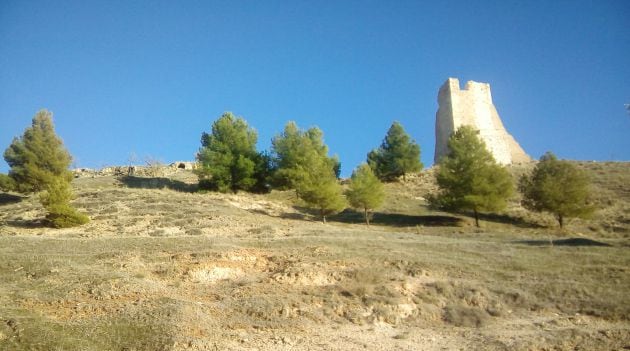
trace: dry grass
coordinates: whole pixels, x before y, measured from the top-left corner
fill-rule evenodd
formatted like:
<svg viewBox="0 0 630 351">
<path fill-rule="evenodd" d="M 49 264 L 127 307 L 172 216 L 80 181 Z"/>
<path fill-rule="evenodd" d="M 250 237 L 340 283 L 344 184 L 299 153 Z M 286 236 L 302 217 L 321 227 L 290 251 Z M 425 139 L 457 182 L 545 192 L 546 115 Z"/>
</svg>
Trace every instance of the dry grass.
<svg viewBox="0 0 630 351">
<path fill-rule="evenodd" d="M 630 344 L 630 264 L 629 245 L 625 233 L 602 227 L 590 232 L 587 226 L 601 222 L 572 222 L 569 230 L 589 232 L 594 240 L 563 240 L 568 234 L 519 222 L 513 217 L 487 217 L 481 230 L 471 227 L 466 217 L 428 211 L 421 196 L 429 181 L 425 179 L 387 185 L 390 196 L 371 227 L 355 223 L 353 213 L 345 213 L 326 226 L 294 209 L 292 193 L 273 193 L 267 196 L 198 194 L 168 189 L 125 188 L 113 178 L 78 179 L 76 205 L 92 217 L 92 222 L 82 228 L 54 230 L 39 225 L 43 212 L 32 199 L 14 199 L 1 203 L 0 224 L 0 350 L 78 350 L 349 349 L 413 349 L 422 344 L 428 349 L 620 349 Z M 615 211 L 627 205 L 626 192 L 614 190 L 625 174 L 594 183 L 608 190 L 614 206 L 606 209 L 622 220 L 625 215 Z M 550 237 L 556 240 L 554 247 L 547 244 Z M 625 168 L 614 164 L 620 175 Z M 610 246 L 595 246 L 602 241 Z"/>
</svg>

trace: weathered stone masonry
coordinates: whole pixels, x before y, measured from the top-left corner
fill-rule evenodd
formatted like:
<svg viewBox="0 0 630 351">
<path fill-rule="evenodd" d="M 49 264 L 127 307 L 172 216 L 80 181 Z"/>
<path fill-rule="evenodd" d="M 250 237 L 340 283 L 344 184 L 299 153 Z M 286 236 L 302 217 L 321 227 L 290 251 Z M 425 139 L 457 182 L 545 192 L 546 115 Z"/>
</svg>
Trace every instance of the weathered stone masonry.
<svg viewBox="0 0 630 351">
<path fill-rule="evenodd" d="M 483 83 L 468 81 L 464 89 L 460 89 L 459 80 L 455 78 L 449 78 L 439 90 L 438 99 L 439 108 L 436 114 L 436 141 L 434 162 L 438 162 L 441 157 L 448 154 L 447 142 L 452 132 L 463 125 L 469 125 L 479 130 L 480 136 L 497 161 L 502 164 L 507 164 L 531 161 L 531 158 L 524 151 L 516 141 L 506 130 L 503 125 L 496 109 L 492 102 L 490 87 L 489 83 Z"/>
</svg>

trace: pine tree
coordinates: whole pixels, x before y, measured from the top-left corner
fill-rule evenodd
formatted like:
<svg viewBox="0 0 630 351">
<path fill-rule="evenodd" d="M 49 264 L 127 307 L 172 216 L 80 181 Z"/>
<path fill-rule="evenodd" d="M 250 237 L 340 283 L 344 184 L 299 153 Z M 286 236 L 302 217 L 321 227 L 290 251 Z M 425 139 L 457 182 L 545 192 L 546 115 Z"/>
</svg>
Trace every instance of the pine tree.
<svg viewBox="0 0 630 351">
<path fill-rule="evenodd" d="M 362 164 L 353 171 L 346 195 L 351 206 L 355 208 L 363 210 L 366 223 L 369 227 L 370 223 L 370 211 L 376 208 L 382 204 L 384 199 L 384 192 L 383 185 L 376 176 L 367 164 Z"/>
<path fill-rule="evenodd" d="M 420 147 L 410 137 L 399 122 L 394 122 L 388 131 L 380 147 L 368 153 L 367 160 L 368 163 L 378 178 L 384 181 L 392 181 L 401 176 L 404 178 L 407 173 L 420 171 L 423 167 L 420 161 Z"/>
<path fill-rule="evenodd" d="M 343 196 L 342 188 L 335 176 L 334 171 L 326 160 L 321 158 L 312 162 L 305 175 L 297 185 L 297 189 L 300 197 L 309 206 L 318 210 L 323 222 L 326 223 L 326 217 L 330 215 L 338 213 L 346 208 L 346 202 Z"/>
<path fill-rule="evenodd" d="M 488 211 L 500 211 L 506 207 L 507 201 L 513 192 L 513 184 L 511 176 L 505 168 L 497 164 L 491 153 L 486 148 L 485 144 L 478 136 L 478 132 L 469 126 L 462 126 L 449 138 L 448 145 L 450 153 L 441 159 L 437 169 L 436 178 L 440 191 L 437 196 L 430 199 L 433 205 L 448 210 L 469 210 L 473 211 L 476 226 L 479 226 L 479 212 Z"/>
<path fill-rule="evenodd" d="M 312 163 L 317 162 L 321 159 L 326 165 L 332 169 L 336 177 L 339 177 L 340 168 L 340 164 L 337 158 L 328 156 L 328 148 L 323 141 L 323 133 L 318 127 L 312 127 L 305 131 L 300 130 L 294 121 L 289 121 L 285 127 L 283 133 L 274 137 L 272 141 L 272 163 L 275 170 L 274 181 L 276 187 L 284 189 L 297 189 L 299 183 L 303 181 L 307 176 Z"/>
<path fill-rule="evenodd" d="M 54 227 L 61 228 L 65 228 L 72 227 L 84 224 L 90 221 L 88 217 L 78 212 L 70 205 L 73 195 L 71 191 L 69 182 L 68 182 L 61 178 L 55 178 L 40 195 L 40 201 L 48 211 L 46 218 Z"/>
<path fill-rule="evenodd" d="M 84 215 L 77 212 L 70 204 L 72 197 L 70 185 L 72 174 L 68 169 L 71 162 L 71 157 L 60 138 L 56 135 L 52 121 L 52 113 L 46 110 L 40 110 L 33 119 L 31 127 L 26 129 L 22 137 L 15 138 L 4 154 L 4 158 L 11 168 L 8 176 L 12 179 L 12 187 L 17 191 L 24 193 L 30 193 L 41 192 L 40 200 L 48 212 L 47 218 L 50 224 L 55 227 L 68 227 L 86 223 L 90 220 Z"/>
<path fill-rule="evenodd" d="M 272 141 L 273 162 L 275 166 L 275 182 L 277 186 L 287 189 L 295 189 L 298 196 L 309 206 L 318 210 L 324 222 L 326 221 L 326 216 L 336 213 L 344 209 L 346 204 L 342 193 L 342 189 L 337 179 L 340 165 L 337 157 L 328 157 L 328 147 L 324 144 L 322 131 L 314 126 L 306 131 L 300 130 L 294 122 L 290 122 L 286 125 L 283 133 L 275 137 Z"/>
<path fill-rule="evenodd" d="M 223 192 L 231 191 L 235 193 L 239 190 L 250 190 L 256 183 L 256 164 L 258 157 L 255 147 L 257 140 L 257 132 L 249 127 L 246 121 L 240 117 L 236 117 L 230 112 L 226 112 L 213 123 L 211 134 L 203 132 L 201 141 L 202 145 L 197 155 L 198 165 L 197 174 L 200 180 L 200 186 Z"/>
<path fill-rule="evenodd" d="M 548 212 L 554 215 L 560 227 L 564 226 L 564 219 L 572 217 L 587 218 L 593 213 L 594 207 L 590 204 L 589 181 L 586 174 L 568 161 L 558 160 L 553 153 L 547 152 L 540 160 L 530 175 L 523 175 L 519 180 L 519 189 L 523 195 L 523 205 L 528 209 L 539 212 Z"/>
</svg>

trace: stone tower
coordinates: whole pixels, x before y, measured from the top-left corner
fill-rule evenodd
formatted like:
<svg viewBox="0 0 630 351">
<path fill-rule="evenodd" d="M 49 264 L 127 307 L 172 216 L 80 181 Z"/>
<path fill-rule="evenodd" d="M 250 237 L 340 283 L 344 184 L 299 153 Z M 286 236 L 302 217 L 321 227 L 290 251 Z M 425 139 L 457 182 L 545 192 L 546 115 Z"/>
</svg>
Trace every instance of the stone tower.
<svg viewBox="0 0 630 351">
<path fill-rule="evenodd" d="M 532 160 L 524 151 L 512 136 L 508 133 L 503 125 L 495 107 L 492 102 L 490 87 L 489 83 L 483 83 L 468 81 L 464 89 L 460 89 L 459 80 L 455 78 L 449 78 L 439 90 L 438 99 L 439 108 L 436 114 L 436 141 L 434 161 L 436 164 L 441 157 L 448 154 L 448 140 L 451 134 L 462 125 L 469 125 L 479 130 L 480 136 L 496 160 L 502 164 L 520 163 Z"/>
</svg>

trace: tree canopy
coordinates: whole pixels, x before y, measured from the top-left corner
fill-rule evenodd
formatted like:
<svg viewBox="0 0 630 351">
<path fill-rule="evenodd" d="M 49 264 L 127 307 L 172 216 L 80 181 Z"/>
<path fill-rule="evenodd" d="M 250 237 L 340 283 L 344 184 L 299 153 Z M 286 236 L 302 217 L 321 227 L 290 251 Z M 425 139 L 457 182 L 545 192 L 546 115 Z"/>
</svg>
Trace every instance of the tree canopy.
<svg viewBox="0 0 630 351">
<path fill-rule="evenodd" d="M 324 144 L 322 131 L 315 127 L 309 129 L 305 131 L 300 130 L 294 122 L 289 122 L 282 133 L 272 139 L 272 149 L 275 172 L 275 182 L 278 187 L 289 189 L 295 189 L 298 196 L 309 206 L 318 210 L 324 222 L 326 221 L 326 216 L 336 213 L 344 209 L 346 205 L 341 186 L 338 182 L 339 162 L 336 157 L 328 157 L 328 147 Z"/>
<path fill-rule="evenodd" d="M 226 112 L 213 123 L 211 133 L 202 133 L 201 142 L 202 146 L 197 155 L 198 165 L 197 173 L 200 180 L 200 186 L 223 192 L 243 190 L 250 190 L 257 184 L 256 168 L 260 158 L 256 150 L 257 134 L 255 130 L 249 127 L 247 123 L 243 118 L 234 116 L 231 112 Z"/>
<path fill-rule="evenodd" d="M 476 130 L 469 126 L 462 126 L 449 137 L 448 145 L 450 153 L 441 159 L 437 169 L 436 178 L 440 191 L 431 201 L 433 205 L 448 210 L 473 210 L 476 225 L 479 226 L 478 213 L 488 211 L 500 211 L 506 207 L 507 201 L 513 192 L 513 183 L 512 178 L 508 171 L 497 163 L 490 152 L 486 148 L 485 143 L 480 139 Z"/>
<path fill-rule="evenodd" d="M 376 208 L 382 204 L 385 197 L 383 185 L 376 176 L 369 165 L 364 163 L 359 166 L 353 171 L 346 194 L 348 201 L 352 207 L 363 210 L 366 223 L 368 226 L 370 223 L 370 211 Z"/>
<path fill-rule="evenodd" d="M 4 158 L 11 168 L 8 175 L 10 181 L 4 177 L 3 183 L 14 190 L 24 193 L 40 192 L 40 200 L 48 212 L 47 217 L 48 223 L 55 227 L 70 227 L 86 223 L 90 220 L 84 215 L 76 211 L 70 204 L 72 193 L 70 186 L 72 174 L 69 170 L 71 156 L 55 132 L 52 120 L 52 113 L 46 110 L 40 110 L 33 118 L 31 127 L 26 129 L 21 137 L 15 138 L 4 154 Z"/>
<path fill-rule="evenodd" d="M 571 217 L 588 218 L 595 209 L 590 203 L 589 181 L 586 174 L 568 161 L 560 160 L 551 152 L 547 152 L 540 160 L 531 173 L 523 175 L 519 180 L 519 189 L 523 195 L 523 205 L 528 209 L 539 212 L 548 212 L 554 215 L 562 229 L 565 219 Z"/>
<path fill-rule="evenodd" d="M 399 122 L 394 122 L 389 129 L 380 147 L 369 152 L 367 158 L 368 163 L 378 178 L 384 181 L 392 181 L 401 176 L 404 178 L 407 173 L 420 171 L 423 166 L 420 160 L 420 147 L 410 137 Z"/>
<path fill-rule="evenodd" d="M 272 163 L 275 170 L 274 178 L 276 187 L 287 189 L 297 189 L 300 183 L 304 180 L 313 164 L 323 162 L 323 167 L 327 167 L 332 169 L 335 177 L 339 176 L 340 168 L 340 164 L 336 156 L 332 157 L 328 156 L 328 148 L 323 141 L 323 133 L 318 127 L 312 127 L 305 131 L 299 129 L 295 122 L 291 121 L 286 124 L 283 132 L 272 139 Z"/>
<path fill-rule="evenodd" d="M 308 175 L 301 180 L 297 188 L 299 196 L 308 206 L 313 208 L 318 211 L 323 222 L 326 223 L 327 216 L 338 213 L 346 208 L 346 201 L 343 196 L 343 190 L 329 164 L 320 159 L 320 161 L 315 163 L 310 166 Z"/>
<path fill-rule="evenodd" d="M 62 178 L 70 182 L 73 176 L 69 170 L 71 157 L 60 138 L 55 134 L 52 118 L 52 113 L 46 110 L 40 110 L 33 118 L 31 127 L 26 129 L 23 135 L 19 138 L 15 138 L 4 153 L 4 159 L 10 167 L 9 176 L 14 180 L 17 191 L 24 193 L 38 192 L 47 188 L 47 186 L 57 178 Z"/>
</svg>

